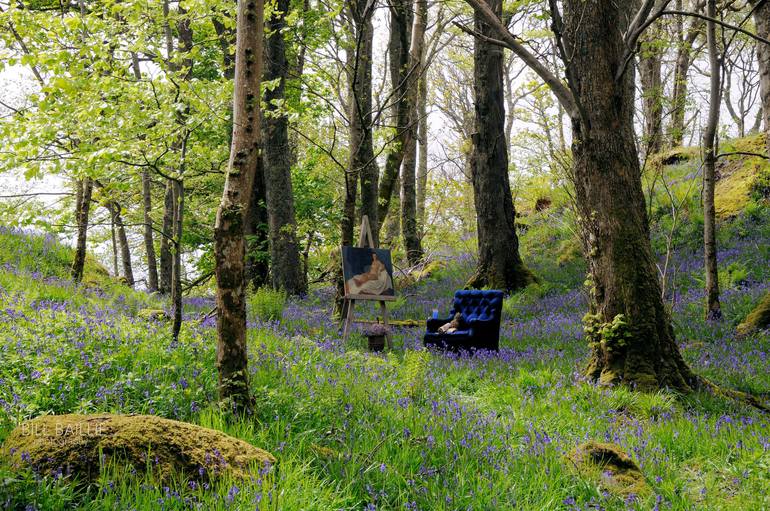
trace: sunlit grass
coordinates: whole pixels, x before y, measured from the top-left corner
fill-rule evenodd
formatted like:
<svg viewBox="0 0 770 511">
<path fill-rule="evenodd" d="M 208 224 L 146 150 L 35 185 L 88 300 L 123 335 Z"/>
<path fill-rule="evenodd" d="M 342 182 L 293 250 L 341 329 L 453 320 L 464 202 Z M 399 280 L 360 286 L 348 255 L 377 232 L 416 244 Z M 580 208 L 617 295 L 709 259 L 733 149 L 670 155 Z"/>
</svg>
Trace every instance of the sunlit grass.
<svg viewBox="0 0 770 511">
<path fill-rule="evenodd" d="M 375 355 L 365 352 L 361 344 L 340 341 L 339 324 L 329 316 L 331 292 L 316 288 L 307 299 L 282 301 L 268 294 L 251 300 L 248 356 L 256 414 L 244 420 L 231 421 L 220 411 L 216 401 L 215 334 L 212 321 L 193 320 L 212 308 L 211 298 L 188 298 L 180 343 L 172 343 L 167 323 L 140 319 L 135 312 L 143 306 L 165 307 L 162 301 L 106 282 L 98 292 L 43 275 L 31 276 L 26 255 L 0 274 L 0 441 L 23 419 L 46 413 L 93 412 L 150 413 L 218 429 L 274 453 L 278 461 L 272 472 L 248 481 L 222 480 L 205 489 L 181 479 L 162 483 L 149 474 L 131 474 L 119 465 L 104 467 L 100 479 L 89 485 L 13 471 L 0 463 L 0 503 L 12 509 L 171 509 L 353 509 L 491 510 L 512 509 L 761 509 L 770 506 L 765 490 L 770 484 L 770 425 L 768 418 L 735 402 L 703 393 L 681 396 L 664 391 L 647 394 L 624 388 L 599 388 L 583 380 L 580 371 L 588 356 L 580 322 L 585 306 L 579 260 L 561 267 L 551 261 L 536 259 L 543 283 L 506 300 L 500 354 L 483 354 L 472 359 L 418 351 L 421 328 L 397 329 L 395 351 Z M 697 372 L 719 383 L 760 393 L 770 393 L 770 339 L 765 332 L 737 341 L 733 328 L 767 289 L 770 268 L 756 264 L 763 251 L 742 248 L 769 240 L 765 212 L 760 220 L 736 220 L 723 246 L 723 264 L 740 263 L 747 271 L 747 284 L 724 291 L 725 322 L 715 325 L 704 323 L 696 279 L 698 270 L 688 269 L 686 253 L 676 282 L 680 296 L 674 306 L 675 328 L 684 356 Z M 564 455 L 586 440 L 618 443 L 640 465 L 651 493 L 627 499 L 606 493 L 598 481 L 576 472 Z M 413 289 L 393 312 L 395 317 L 425 319 L 435 307 L 446 313 L 453 293 L 473 266 L 461 255 Z M 547 222 L 535 223 L 521 241 L 549 239 Z M 63 259 L 50 268 L 53 276 L 67 264 Z M 376 307 L 361 307 L 362 314 L 377 315 Z"/>
</svg>

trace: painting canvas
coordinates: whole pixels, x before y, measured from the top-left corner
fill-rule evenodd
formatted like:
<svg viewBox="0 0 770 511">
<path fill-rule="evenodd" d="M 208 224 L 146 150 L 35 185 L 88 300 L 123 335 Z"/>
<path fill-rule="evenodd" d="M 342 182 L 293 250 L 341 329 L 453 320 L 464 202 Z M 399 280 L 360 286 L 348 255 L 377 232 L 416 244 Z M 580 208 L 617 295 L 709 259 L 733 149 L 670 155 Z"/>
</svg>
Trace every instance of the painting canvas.
<svg viewBox="0 0 770 511">
<path fill-rule="evenodd" d="M 391 254 L 389 249 L 379 249 L 352 247 L 344 246 L 342 250 L 343 266 L 343 275 L 345 283 L 345 296 L 357 299 L 387 300 L 395 298 Z"/>
</svg>

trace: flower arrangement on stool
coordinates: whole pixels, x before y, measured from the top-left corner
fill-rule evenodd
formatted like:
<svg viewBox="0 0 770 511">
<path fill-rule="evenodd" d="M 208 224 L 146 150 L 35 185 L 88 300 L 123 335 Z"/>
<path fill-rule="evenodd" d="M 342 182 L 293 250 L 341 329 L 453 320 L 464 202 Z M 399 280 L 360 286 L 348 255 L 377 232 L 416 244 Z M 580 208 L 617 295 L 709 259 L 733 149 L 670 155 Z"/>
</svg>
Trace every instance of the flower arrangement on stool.
<svg viewBox="0 0 770 511">
<path fill-rule="evenodd" d="M 372 323 L 363 328 L 362 334 L 368 338 L 368 349 L 374 352 L 378 352 L 384 349 L 386 338 L 390 332 L 387 325 L 380 323 Z"/>
</svg>

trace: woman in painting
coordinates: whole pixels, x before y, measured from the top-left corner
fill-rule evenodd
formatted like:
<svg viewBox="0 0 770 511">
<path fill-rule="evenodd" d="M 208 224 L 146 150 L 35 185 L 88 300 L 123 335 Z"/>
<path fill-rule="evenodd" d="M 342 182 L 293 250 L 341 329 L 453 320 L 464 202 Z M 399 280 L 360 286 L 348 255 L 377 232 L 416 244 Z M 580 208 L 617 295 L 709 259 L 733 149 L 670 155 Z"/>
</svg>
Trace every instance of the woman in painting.
<svg viewBox="0 0 770 511">
<path fill-rule="evenodd" d="M 366 294 L 379 295 L 384 293 L 393 287 L 392 280 L 385 265 L 377 256 L 376 252 L 373 249 L 371 253 L 372 262 L 367 271 L 354 276 L 347 281 L 348 294 Z"/>
</svg>

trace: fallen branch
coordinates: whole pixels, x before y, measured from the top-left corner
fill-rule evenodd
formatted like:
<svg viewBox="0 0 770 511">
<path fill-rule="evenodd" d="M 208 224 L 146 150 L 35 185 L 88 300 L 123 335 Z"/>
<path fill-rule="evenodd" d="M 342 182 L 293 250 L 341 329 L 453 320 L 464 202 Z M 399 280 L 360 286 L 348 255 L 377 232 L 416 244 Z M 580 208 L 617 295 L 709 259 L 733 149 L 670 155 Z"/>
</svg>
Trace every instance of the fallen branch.
<svg viewBox="0 0 770 511">
<path fill-rule="evenodd" d="M 193 281 L 184 286 L 182 292 L 185 293 L 189 291 L 193 288 L 204 284 L 214 276 L 214 271 L 205 274 L 199 277 Z"/>
<path fill-rule="evenodd" d="M 739 151 L 734 152 L 721 153 L 716 156 L 717 160 L 718 159 L 723 157 L 737 155 L 741 155 L 759 157 L 765 159 L 770 159 L 770 157 L 759 153 Z"/>
<path fill-rule="evenodd" d="M 400 320 L 390 320 L 389 318 L 388 323 L 390 326 L 405 327 L 417 327 L 425 325 L 425 321 L 420 321 L 412 319 Z M 381 324 L 382 322 L 381 318 L 378 316 L 376 320 L 356 320 L 356 323 L 371 324 Z"/>
</svg>

